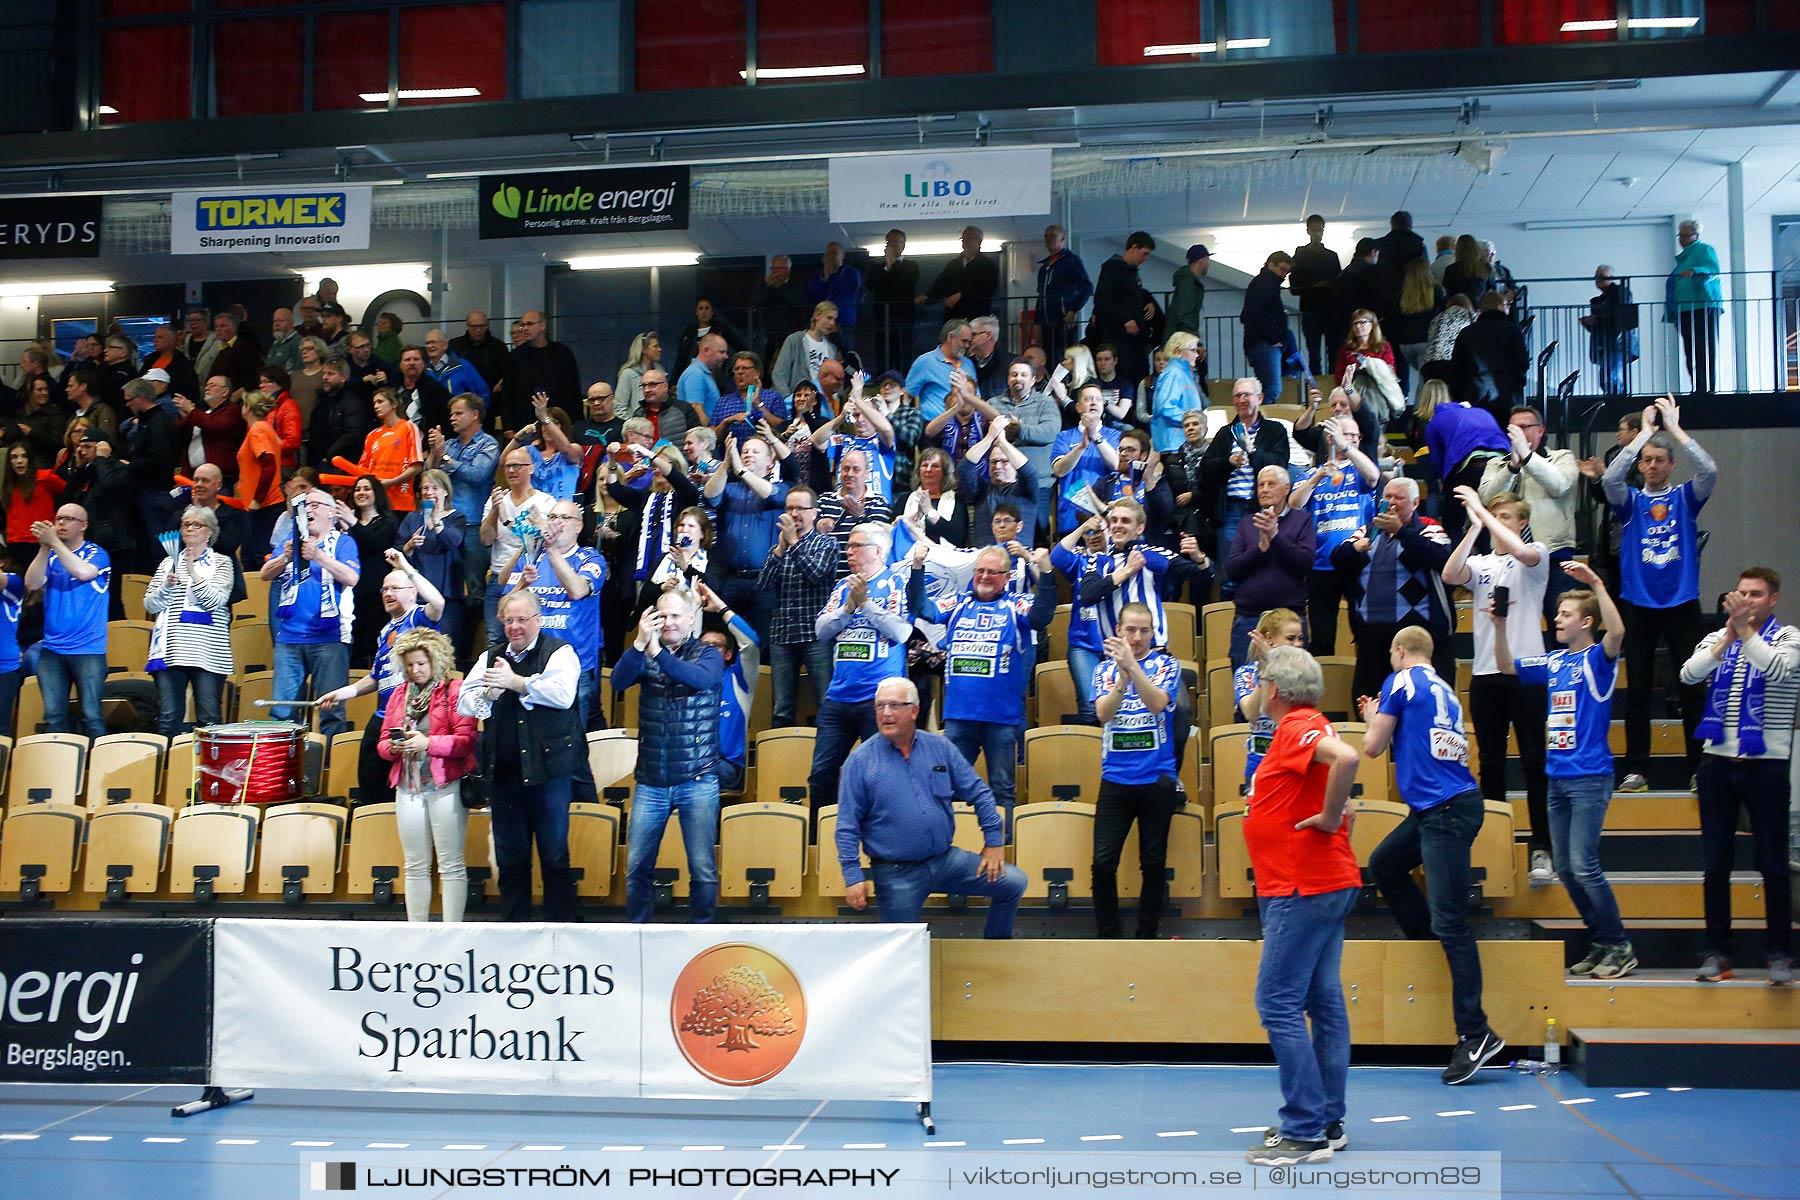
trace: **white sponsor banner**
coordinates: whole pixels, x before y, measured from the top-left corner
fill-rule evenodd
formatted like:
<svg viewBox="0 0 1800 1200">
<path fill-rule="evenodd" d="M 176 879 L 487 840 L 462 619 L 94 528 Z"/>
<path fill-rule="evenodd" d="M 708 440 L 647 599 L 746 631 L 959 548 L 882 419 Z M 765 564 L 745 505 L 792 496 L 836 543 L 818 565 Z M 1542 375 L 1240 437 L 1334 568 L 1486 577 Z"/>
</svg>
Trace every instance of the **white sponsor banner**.
<svg viewBox="0 0 1800 1200">
<path fill-rule="evenodd" d="M 363 1090 L 426 1089 L 485 1093 L 726 1098 L 796 1097 L 919 1101 L 930 1099 L 930 1007 L 928 939 L 925 927 L 529 925 L 219 920 L 215 927 L 215 1012 L 212 1078 L 228 1085 Z"/>
<path fill-rule="evenodd" d="M 902 154 L 830 159 L 829 164 L 829 209 L 832 222 L 920 220 L 925 219 L 976 219 L 988 216 L 1048 214 L 1051 210 L 1051 149 L 1021 149 Z"/>
<path fill-rule="evenodd" d="M 369 247 L 372 187 L 368 185 L 331 185 L 312 187 L 228 188 L 173 192 L 171 199 L 171 253 L 200 254 L 296 251 L 312 253 L 335 250 L 365 250 Z"/>
<path fill-rule="evenodd" d="M 355 921 L 219 920 L 215 927 L 214 1078 L 243 1081 L 232 1086 L 390 1090 L 420 1088 L 505 1094 L 638 1095 L 640 995 L 631 984 L 638 972 L 638 939 L 631 927 L 475 924 L 440 925 Z"/>
</svg>

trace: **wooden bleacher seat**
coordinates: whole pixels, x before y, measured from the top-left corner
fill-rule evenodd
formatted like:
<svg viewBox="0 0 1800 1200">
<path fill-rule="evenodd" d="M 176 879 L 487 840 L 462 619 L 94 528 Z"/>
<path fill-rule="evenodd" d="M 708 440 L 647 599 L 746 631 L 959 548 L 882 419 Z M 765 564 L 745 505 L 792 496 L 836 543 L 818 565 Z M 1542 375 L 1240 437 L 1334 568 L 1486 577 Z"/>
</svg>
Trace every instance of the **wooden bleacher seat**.
<svg viewBox="0 0 1800 1200">
<path fill-rule="evenodd" d="M 0 734 L 0 788 L 4 787 L 9 777 L 11 760 L 14 747 L 14 738 L 9 734 Z"/>
<path fill-rule="evenodd" d="M 766 663 L 759 665 L 752 705 L 747 722 L 747 737 L 753 740 L 756 734 L 770 728 L 772 724 L 773 691 L 772 670 Z"/>
<path fill-rule="evenodd" d="M 1253 727 L 1245 722 L 1215 726 L 1209 733 L 1210 759 L 1213 767 L 1214 809 L 1225 799 L 1237 800 L 1241 797 L 1249 751 L 1249 736 Z"/>
<path fill-rule="evenodd" d="M 773 878 L 765 880 L 770 897 L 800 896 L 805 872 L 809 813 L 806 806 L 783 803 L 752 802 L 730 805 L 721 810 L 718 870 L 721 897 L 751 897 L 753 887 L 749 871 L 773 870 Z"/>
<path fill-rule="evenodd" d="M 639 689 L 634 686 L 621 693 L 610 689 L 609 708 L 612 726 L 622 728 L 638 729 Z"/>
<path fill-rule="evenodd" d="M 120 734 L 99 738 L 93 743 L 87 768 L 86 805 L 90 811 L 111 803 L 128 802 L 156 803 L 161 790 L 168 743 L 158 734 Z"/>
<path fill-rule="evenodd" d="M 587 737 L 589 762 L 598 795 L 604 800 L 611 801 L 607 794 L 609 789 L 623 789 L 622 797 L 615 791 L 623 806 L 628 806 L 634 787 L 638 745 L 637 739 L 626 735 L 623 730 L 607 729 L 588 732 Z"/>
<path fill-rule="evenodd" d="M 1211 729 L 1240 722 L 1240 718 L 1237 712 L 1232 669 L 1228 658 L 1215 658 L 1207 663 L 1205 670 L 1206 681 L 1205 692 L 1207 700 L 1206 713 L 1206 728 Z"/>
<path fill-rule="evenodd" d="M 332 737 L 326 761 L 326 774 L 322 795 L 353 804 L 360 798 L 359 763 L 362 734 L 359 730 L 349 730 Z"/>
<path fill-rule="evenodd" d="M 4 832 L 0 839 L 0 893 L 17 893 L 27 887 L 27 868 L 32 876 L 30 883 L 41 895 L 62 895 L 71 890 L 79 860 L 87 814 L 78 806 L 46 802 L 11 814 L 4 823 Z"/>
<path fill-rule="evenodd" d="M 217 868 L 217 876 L 210 881 L 216 895 L 240 895 L 244 892 L 254 860 L 260 811 L 255 805 L 196 804 L 182 810 L 175 821 L 171 848 L 170 887 L 178 895 L 189 895 L 197 879 L 196 868 Z"/>
<path fill-rule="evenodd" d="M 158 890 L 169 853 L 174 812 L 159 805 L 129 803 L 109 806 L 91 814 L 88 821 L 86 858 L 83 873 L 83 892 L 98 893 L 108 892 L 108 881 L 120 866 L 131 870 L 119 888 L 124 895 L 152 894 Z"/>
<path fill-rule="evenodd" d="M 812 727 L 797 727 L 763 731 L 756 736 L 754 746 L 757 774 L 755 800 L 761 803 L 785 802 L 798 804 L 804 809 L 808 800 L 807 783 L 811 769 L 816 731 Z"/>
<path fill-rule="evenodd" d="M 162 791 L 162 804 L 174 809 L 183 808 L 192 801 L 196 771 L 196 737 L 192 732 L 172 737 L 166 757 L 165 774 Z"/>
<path fill-rule="evenodd" d="M 1087 726 L 1054 725 L 1026 730 L 1024 737 L 1024 755 L 1027 789 L 1024 797 L 1032 805 L 1052 802 L 1060 798 L 1093 800 L 1097 797 L 1101 758 L 1101 729 Z M 1079 789 L 1075 794 L 1054 790 L 1070 787 Z"/>
<path fill-rule="evenodd" d="M 14 717 L 14 733 L 20 738 L 44 732 L 44 715 L 41 685 L 37 676 L 33 675 L 22 679 Z"/>
<path fill-rule="evenodd" d="M 271 614 L 270 609 L 271 589 L 253 578 L 246 583 L 246 598 L 232 606 L 234 624 L 238 622 L 258 622 L 269 623 Z"/>
<path fill-rule="evenodd" d="M 1359 798 L 1363 800 L 1394 800 L 1398 795 L 1392 779 L 1392 757 L 1391 748 L 1378 757 L 1361 756 L 1355 783 L 1360 789 Z M 1340 740 L 1361 752 L 1366 726 L 1360 722 L 1335 721 L 1332 726 Z"/>
<path fill-rule="evenodd" d="M 1356 800 L 1355 815 L 1351 830 L 1351 844 L 1359 865 L 1367 867 L 1370 855 L 1383 839 L 1404 821 L 1410 813 L 1408 806 L 1401 801 L 1364 798 Z"/>
<path fill-rule="evenodd" d="M 1068 632 L 1072 609 L 1072 604 L 1059 604 L 1046 631 L 1047 657 L 1049 661 L 1061 661 L 1066 663 L 1068 647 Z"/>
<path fill-rule="evenodd" d="M 240 676 L 253 672 L 272 670 L 274 666 L 273 637 L 270 624 L 265 621 L 238 621 L 233 624 L 230 638 L 234 659 L 233 674 Z M 297 699 L 300 697 L 284 697 L 284 699 Z"/>
<path fill-rule="evenodd" d="M 818 832 L 814 852 L 813 873 L 817 883 L 818 892 L 821 897 L 843 897 L 846 893 L 846 885 L 839 857 L 836 838 L 838 806 L 834 804 L 821 805 L 817 813 Z M 869 866 L 867 853 L 859 853 L 865 872 Z"/>
<path fill-rule="evenodd" d="M 7 806 L 9 812 L 36 803 L 48 802 L 79 805 L 88 752 L 87 738 L 71 734 L 36 734 L 18 739 L 14 746 Z"/>
<path fill-rule="evenodd" d="M 1228 601 L 1207 604 L 1200 612 L 1202 645 L 1205 658 L 1209 666 L 1215 660 L 1228 659 L 1231 627 L 1235 614 L 1235 603 Z"/>
<path fill-rule="evenodd" d="M 1069 898 L 1086 898 L 1092 895 L 1093 836 L 1095 805 L 1074 800 L 1019 805 L 1014 812 L 1013 840 L 1016 864 L 1028 877 L 1025 899 L 1049 897 L 1053 881 L 1045 872 L 1072 872 L 1065 881 Z"/>
<path fill-rule="evenodd" d="M 120 590 L 121 606 L 127 620 L 143 622 L 150 618 L 144 605 L 145 596 L 152 581 L 151 576 L 146 574 L 126 573 L 121 577 Z"/>
<path fill-rule="evenodd" d="M 354 896 L 368 896 L 375 892 L 376 879 L 372 871 L 377 868 L 393 868 L 394 896 L 402 895 L 404 865 L 397 828 L 396 807 L 393 803 L 376 803 L 357 807 L 351 810 L 345 888 L 347 893 Z"/>
<path fill-rule="evenodd" d="M 376 691 L 355 697 L 341 706 L 341 713 L 352 731 L 360 731 L 373 719 L 380 698 Z M 310 710 L 310 729 L 318 732 L 323 716 L 321 710 L 315 708 Z M 348 674 L 348 683 L 355 683 L 369 675 L 368 670 L 351 670 Z"/>
<path fill-rule="evenodd" d="M 328 895 L 335 890 L 344 846 L 347 810 L 339 805 L 316 801 L 302 801 L 270 806 L 264 815 L 256 891 L 262 895 L 281 895 L 286 885 L 286 868 L 305 867 L 307 874 L 298 882 L 304 895 Z"/>
<path fill-rule="evenodd" d="M 613 893 L 613 879 L 620 840 L 621 813 L 617 808 L 605 803 L 574 802 L 569 807 L 569 845 L 571 866 L 583 872 L 577 883 L 577 896 L 582 897 L 607 897 Z"/>
<path fill-rule="evenodd" d="M 1483 824 L 1471 849 L 1471 867 L 1486 869 L 1486 875 L 1481 887 L 1484 896 L 1514 896 L 1517 890 L 1516 867 L 1514 849 L 1515 831 L 1510 803 L 1484 801 L 1485 814 Z"/>
<path fill-rule="evenodd" d="M 1335 720 L 1356 720 L 1358 716 L 1353 697 L 1354 656 L 1337 655 L 1317 658 L 1324 678 L 1325 690 L 1319 710 Z"/>
<path fill-rule="evenodd" d="M 273 670 L 253 670 L 227 677 L 223 711 L 226 721 L 247 721 L 271 719 L 270 709 L 256 707 L 255 700 L 267 701 L 275 699 L 274 690 L 275 674 Z"/>
<path fill-rule="evenodd" d="M 304 795 L 316 796 L 321 794 L 325 778 L 325 765 L 329 756 L 329 741 L 322 734 L 310 732 L 305 735 L 303 750 Z"/>
<path fill-rule="evenodd" d="M 1198 615 L 1193 605 L 1179 602 L 1169 602 L 1162 604 L 1167 630 L 1167 651 L 1177 659 L 1193 659 L 1197 653 Z"/>
<path fill-rule="evenodd" d="M 497 897 L 499 893 L 497 875 L 494 871 L 490 808 L 469 811 L 465 835 L 464 857 L 465 867 L 472 872 L 483 868 L 489 872 L 482 892 L 489 897 Z M 572 832 L 571 851 L 573 863 L 573 836 Z"/>
<path fill-rule="evenodd" d="M 142 672 L 148 660 L 153 621 L 138 619 L 110 621 L 107 628 L 106 658 L 109 671 Z"/>
<path fill-rule="evenodd" d="M 1215 785 L 1213 819 L 1219 878 L 1219 894 L 1224 898 L 1245 898 L 1254 896 L 1254 886 L 1250 874 L 1250 861 L 1244 836 L 1245 800 L 1233 792 L 1228 795 L 1224 788 Z"/>
<path fill-rule="evenodd" d="M 1035 723 L 1039 725 L 1056 725 L 1075 715 L 1078 710 L 1077 694 L 1068 662 L 1064 659 L 1037 664 L 1034 670 L 1036 712 Z"/>
</svg>

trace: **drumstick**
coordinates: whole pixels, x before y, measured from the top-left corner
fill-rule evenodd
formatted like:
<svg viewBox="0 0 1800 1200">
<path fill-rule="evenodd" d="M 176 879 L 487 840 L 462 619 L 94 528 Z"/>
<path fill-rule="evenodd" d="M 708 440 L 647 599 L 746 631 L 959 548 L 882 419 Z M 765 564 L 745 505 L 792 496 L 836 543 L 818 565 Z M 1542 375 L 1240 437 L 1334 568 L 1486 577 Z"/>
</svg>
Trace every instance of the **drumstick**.
<svg viewBox="0 0 1800 1200">
<path fill-rule="evenodd" d="M 256 708 L 283 707 L 297 708 L 316 707 L 323 702 L 317 701 L 257 699 L 253 703 Z"/>
</svg>

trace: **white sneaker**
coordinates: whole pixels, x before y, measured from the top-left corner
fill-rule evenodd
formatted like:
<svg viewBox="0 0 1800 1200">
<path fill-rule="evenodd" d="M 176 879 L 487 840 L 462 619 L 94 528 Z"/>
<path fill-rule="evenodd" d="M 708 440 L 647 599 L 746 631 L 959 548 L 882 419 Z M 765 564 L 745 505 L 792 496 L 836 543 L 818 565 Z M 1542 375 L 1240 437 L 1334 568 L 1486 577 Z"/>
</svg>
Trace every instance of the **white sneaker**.
<svg viewBox="0 0 1800 1200">
<path fill-rule="evenodd" d="M 1625 793 L 1640 793 L 1649 791 L 1647 778 L 1643 775 L 1638 773 L 1626 774 L 1616 790 Z"/>
<path fill-rule="evenodd" d="M 1535 881 L 1553 881 L 1556 877 L 1550 854 L 1543 850 L 1533 850 L 1530 855 L 1530 878 Z"/>
</svg>

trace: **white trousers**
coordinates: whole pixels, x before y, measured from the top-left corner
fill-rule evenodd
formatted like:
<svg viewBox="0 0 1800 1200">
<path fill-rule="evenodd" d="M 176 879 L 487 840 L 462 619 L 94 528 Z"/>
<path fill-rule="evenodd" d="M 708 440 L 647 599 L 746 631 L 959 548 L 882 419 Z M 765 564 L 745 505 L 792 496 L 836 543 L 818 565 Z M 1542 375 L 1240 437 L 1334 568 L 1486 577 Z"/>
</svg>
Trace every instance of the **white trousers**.
<svg viewBox="0 0 1800 1200">
<path fill-rule="evenodd" d="M 442 787 L 414 793 L 400 788 L 396 793 L 396 816 L 404 863 L 404 891 L 407 919 L 411 922 L 428 922 L 431 904 L 434 849 L 442 882 L 442 918 L 445 923 L 462 922 L 467 898 L 467 876 L 464 853 L 467 812 L 460 800 L 460 780 Z"/>
</svg>

